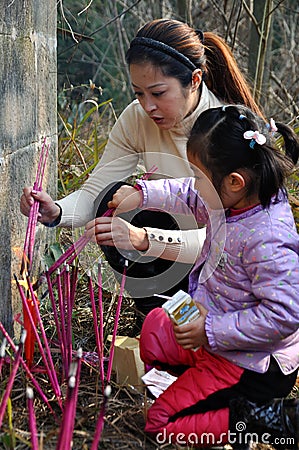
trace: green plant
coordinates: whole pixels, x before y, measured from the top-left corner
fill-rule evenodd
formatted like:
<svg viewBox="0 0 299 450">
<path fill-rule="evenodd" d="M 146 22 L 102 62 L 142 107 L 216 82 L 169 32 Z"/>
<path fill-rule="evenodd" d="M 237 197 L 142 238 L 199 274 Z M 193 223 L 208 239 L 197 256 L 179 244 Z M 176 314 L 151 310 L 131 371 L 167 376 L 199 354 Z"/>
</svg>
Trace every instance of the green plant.
<svg viewBox="0 0 299 450">
<path fill-rule="evenodd" d="M 105 147 L 107 140 L 108 130 L 110 126 L 111 118 L 115 119 L 112 103 L 112 99 L 100 102 L 96 92 L 101 96 L 101 88 L 95 86 L 91 81 L 89 86 L 83 85 L 76 88 L 72 87 L 61 92 L 58 97 L 59 134 L 58 149 L 58 196 L 64 196 L 79 188 L 99 161 Z M 74 92 L 78 92 L 74 98 Z"/>
</svg>

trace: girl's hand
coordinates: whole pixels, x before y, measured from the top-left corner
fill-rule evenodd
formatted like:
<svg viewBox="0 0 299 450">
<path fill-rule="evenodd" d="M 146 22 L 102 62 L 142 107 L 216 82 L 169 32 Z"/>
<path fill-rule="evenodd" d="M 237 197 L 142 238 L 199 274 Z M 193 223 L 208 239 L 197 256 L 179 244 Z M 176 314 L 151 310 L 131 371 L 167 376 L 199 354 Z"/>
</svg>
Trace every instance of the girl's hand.
<svg viewBox="0 0 299 450">
<path fill-rule="evenodd" d="M 39 206 L 38 221 L 42 223 L 51 223 L 56 220 L 60 213 L 60 208 L 45 191 L 34 191 L 32 187 L 24 187 L 20 202 L 20 210 L 25 216 L 29 216 L 31 206 L 32 206 L 35 200 L 39 201 Z"/>
<path fill-rule="evenodd" d="M 128 250 L 135 250 L 144 251 L 148 249 L 149 245 L 147 234 L 145 229 L 136 227 L 119 217 L 115 216 L 113 217 L 99 217 L 86 224 L 85 231 L 86 237 L 100 245 L 114 246 L 121 249 Z"/>
<path fill-rule="evenodd" d="M 195 303 L 200 311 L 200 317 L 187 324 L 179 326 L 174 323 L 174 332 L 177 342 L 185 349 L 192 349 L 197 348 L 203 345 L 207 345 L 208 343 L 207 337 L 205 331 L 205 319 L 208 312 L 203 306 L 198 303 Z"/>
<path fill-rule="evenodd" d="M 117 213 L 121 213 L 133 210 L 139 207 L 143 199 L 142 191 L 138 190 L 131 186 L 125 185 L 119 188 L 113 196 L 111 201 L 108 202 L 108 208 L 117 208 Z"/>
</svg>

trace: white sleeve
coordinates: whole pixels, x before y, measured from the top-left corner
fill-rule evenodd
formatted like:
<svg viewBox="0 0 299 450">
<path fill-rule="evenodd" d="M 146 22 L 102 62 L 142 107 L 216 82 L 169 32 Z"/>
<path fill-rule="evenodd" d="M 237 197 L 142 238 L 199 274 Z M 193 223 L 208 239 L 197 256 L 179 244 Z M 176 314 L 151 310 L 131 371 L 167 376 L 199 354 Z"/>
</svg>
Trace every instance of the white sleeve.
<svg viewBox="0 0 299 450">
<path fill-rule="evenodd" d="M 142 253 L 145 256 L 160 257 L 160 258 L 183 263 L 194 264 L 201 252 L 206 236 L 206 228 L 187 230 L 166 230 L 148 227 L 144 227 L 147 233 L 149 243 L 149 247 L 147 251 Z"/>
</svg>

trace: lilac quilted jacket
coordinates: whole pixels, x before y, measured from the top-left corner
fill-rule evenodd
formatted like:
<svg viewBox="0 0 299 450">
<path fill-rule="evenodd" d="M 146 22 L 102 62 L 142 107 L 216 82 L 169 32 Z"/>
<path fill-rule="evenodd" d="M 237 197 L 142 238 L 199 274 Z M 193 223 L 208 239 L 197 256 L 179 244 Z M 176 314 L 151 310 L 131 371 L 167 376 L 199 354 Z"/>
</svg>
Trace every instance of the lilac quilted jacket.
<svg viewBox="0 0 299 450">
<path fill-rule="evenodd" d="M 281 192 L 278 201 L 273 201 L 268 209 L 264 209 L 259 205 L 241 214 L 229 217 L 225 211 L 216 226 L 211 217 L 211 212 L 204 205 L 197 191 L 193 190 L 194 178 L 184 178 L 175 180 L 139 181 L 144 197 L 143 208 L 161 208 L 172 213 L 194 214 L 198 223 L 207 223 L 207 237 L 203 250 L 190 275 L 189 291 L 194 299 L 204 305 L 209 311 L 206 320 L 206 332 L 209 343 L 208 350 L 223 356 L 238 365 L 259 372 L 265 372 L 269 366 L 270 355 L 274 355 L 285 375 L 299 367 L 299 236 L 296 230 L 293 215 L 286 196 Z"/>
</svg>

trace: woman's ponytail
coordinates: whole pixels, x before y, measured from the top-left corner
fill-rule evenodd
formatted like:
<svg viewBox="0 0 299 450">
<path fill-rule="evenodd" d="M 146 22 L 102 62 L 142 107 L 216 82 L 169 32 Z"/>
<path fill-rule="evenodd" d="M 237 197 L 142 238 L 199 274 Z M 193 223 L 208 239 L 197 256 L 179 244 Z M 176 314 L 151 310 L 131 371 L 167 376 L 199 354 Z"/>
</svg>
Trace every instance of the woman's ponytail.
<svg viewBox="0 0 299 450">
<path fill-rule="evenodd" d="M 298 162 L 299 152 L 299 139 L 298 137 L 292 128 L 287 125 L 280 123 L 276 123 L 277 130 L 282 136 L 284 140 L 284 142 L 285 154 L 292 160 L 294 165 Z"/>
<path fill-rule="evenodd" d="M 241 72 L 233 55 L 230 49 L 224 40 L 217 35 L 211 32 L 204 32 L 204 40 L 205 54 L 207 59 L 206 64 L 206 76 L 205 80 L 208 87 L 218 98 L 229 104 L 243 104 L 249 108 L 261 117 L 265 117 L 264 116 L 260 108 L 255 101 L 251 93 L 249 86 Z"/>
</svg>

